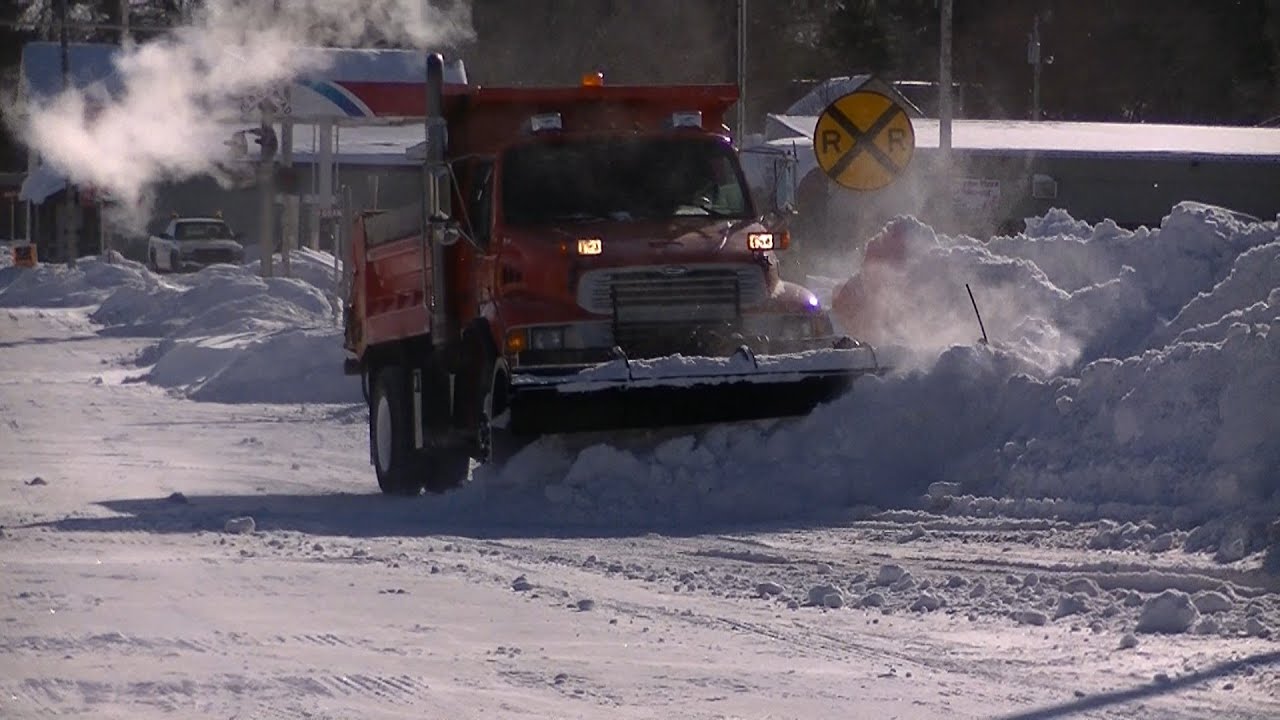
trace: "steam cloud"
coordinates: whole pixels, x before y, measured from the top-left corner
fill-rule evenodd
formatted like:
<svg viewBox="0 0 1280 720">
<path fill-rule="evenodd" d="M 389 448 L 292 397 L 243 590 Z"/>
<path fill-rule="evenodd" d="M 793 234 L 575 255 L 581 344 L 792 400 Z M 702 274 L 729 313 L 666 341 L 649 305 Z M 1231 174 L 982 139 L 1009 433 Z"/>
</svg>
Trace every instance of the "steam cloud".
<svg viewBox="0 0 1280 720">
<path fill-rule="evenodd" d="M 210 175 L 224 182 L 230 178 L 224 162 L 231 128 L 240 123 L 240 99 L 317 67 L 315 56 L 297 52 L 305 46 L 368 46 L 380 42 L 423 49 L 471 39 L 470 7 L 462 0 L 447 5 L 429 4 L 423 0 L 285 0 L 277 10 L 261 0 L 210 0 L 185 24 L 163 37 L 122 49 L 115 65 L 123 90 L 115 97 L 108 97 L 105 88 L 70 89 L 52 99 L 23 108 L 5 118 L 21 139 L 75 183 L 88 183 L 112 193 L 124 211 L 115 220 L 136 229 L 146 223 L 149 190 L 158 182 Z"/>
<path fill-rule="evenodd" d="M 1077 310 L 1068 293 L 1056 287 L 1035 264 L 1023 259 L 1000 256 L 972 237 L 939 237 L 931 228 L 912 217 L 894 218 L 868 244 L 868 253 L 883 260 L 866 261 L 834 300 L 833 313 L 843 330 L 880 348 L 893 348 L 895 367 L 927 370 L 941 353 L 953 345 L 972 345 L 982 334 L 965 286 L 971 282 L 993 345 L 1013 355 L 1038 375 L 1049 376 L 1072 365 L 1081 358 L 1083 338 L 1075 336 L 1062 313 Z"/>
</svg>

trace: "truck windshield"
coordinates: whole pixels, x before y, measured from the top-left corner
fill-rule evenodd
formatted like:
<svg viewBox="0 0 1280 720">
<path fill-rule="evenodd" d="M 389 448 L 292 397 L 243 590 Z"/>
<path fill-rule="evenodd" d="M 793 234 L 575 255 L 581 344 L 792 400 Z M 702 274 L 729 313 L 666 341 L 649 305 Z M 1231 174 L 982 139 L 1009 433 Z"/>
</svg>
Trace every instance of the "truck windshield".
<svg viewBox="0 0 1280 720">
<path fill-rule="evenodd" d="M 176 224 L 174 231 L 176 240 L 194 240 L 227 239 L 231 238 L 231 231 L 225 223 L 212 221 L 190 221 Z"/>
<path fill-rule="evenodd" d="M 524 145 L 506 150 L 502 162 L 502 208 L 505 221 L 515 226 L 602 219 L 666 219 L 677 217 L 745 218 L 750 214 L 746 194 L 733 149 L 725 143 L 703 138 L 611 138 L 560 140 Z"/>
</svg>

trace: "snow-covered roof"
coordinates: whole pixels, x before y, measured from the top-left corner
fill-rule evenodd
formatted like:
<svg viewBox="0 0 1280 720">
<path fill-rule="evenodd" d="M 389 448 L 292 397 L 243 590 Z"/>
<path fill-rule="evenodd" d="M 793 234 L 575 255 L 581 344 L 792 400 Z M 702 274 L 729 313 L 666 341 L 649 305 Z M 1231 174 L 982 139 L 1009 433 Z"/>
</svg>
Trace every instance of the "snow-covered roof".
<svg viewBox="0 0 1280 720">
<path fill-rule="evenodd" d="M 311 47 L 298 49 L 299 66 L 320 67 L 317 71 L 302 73 L 300 79 L 347 83 L 415 84 L 424 82 L 426 54 L 420 51 L 392 49 L 336 48 Z M 68 48 L 69 74 L 73 86 L 82 88 L 100 82 L 113 94 L 122 90 L 122 84 L 116 72 L 115 59 L 120 50 L 119 45 L 99 43 L 69 43 Z M 21 61 L 22 75 L 27 91 L 32 97 L 39 98 L 55 95 L 62 89 L 61 59 L 60 44 L 55 42 L 37 41 L 24 44 Z M 445 83 L 467 84 L 465 65 L 456 58 L 445 65 Z"/>
<path fill-rule="evenodd" d="M 65 188 L 67 183 L 66 178 L 46 165 L 41 165 L 25 177 L 21 185 L 18 200 L 25 202 L 41 203 L 49 197 Z"/>
<path fill-rule="evenodd" d="M 1046 154 L 1137 157 L 1141 156 L 1232 157 L 1280 161 L 1280 129 L 1264 128 L 1162 124 L 959 119 L 952 122 L 952 148 L 963 151 L 1032 151 Z M 772 115 L 775 128 L 786 128 L 790 134 L 769 139 L 779 145 L 811 145 L 818 116 Z M 930 118 L 912 119 L 916 148 L 933 149 L 939 146 L 939 120 Z"/>
<path fill-rule="evenodd" d="M 334 132 L 337 145 L 335 160 L 342 165 L 415 165 L 419 163 L 408 158 L 406 153 L 411 147 L 424 141 L 425 130 L 422 124 L 358 127 L 337 127 Z M 319 161 L 319 149 L 313 150 L 313 139 L 319 139 L 318 126 L 311 124 L 297 124 L 293 131 L 294 161 L 302 164 Z"/>
</svg>

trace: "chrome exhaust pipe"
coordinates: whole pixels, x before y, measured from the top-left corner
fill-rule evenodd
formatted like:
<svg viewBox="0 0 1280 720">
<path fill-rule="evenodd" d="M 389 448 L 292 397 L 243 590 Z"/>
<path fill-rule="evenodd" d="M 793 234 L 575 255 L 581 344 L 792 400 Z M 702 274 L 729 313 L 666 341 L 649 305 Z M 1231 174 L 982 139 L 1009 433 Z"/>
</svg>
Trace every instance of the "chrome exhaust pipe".
<svg viewBox="0 0 1280 720">
<path fill-rule="evenodd" d="M 424 205 L 424 232 L 430 247 L 431 277 L 431 343 L 438 348 L 443 347 L 453 338 L 454 330 L 447 302 L 446 244 L 443 240 L 451 214 L 452 189 L 446 160 L 447 142 L 447 124 L 443 114 L 444 61 L 440 53 L 430 53 L 426 59 L 425 126 L 426 144 L 424 175 L 426 195 Z"/>
</svg>

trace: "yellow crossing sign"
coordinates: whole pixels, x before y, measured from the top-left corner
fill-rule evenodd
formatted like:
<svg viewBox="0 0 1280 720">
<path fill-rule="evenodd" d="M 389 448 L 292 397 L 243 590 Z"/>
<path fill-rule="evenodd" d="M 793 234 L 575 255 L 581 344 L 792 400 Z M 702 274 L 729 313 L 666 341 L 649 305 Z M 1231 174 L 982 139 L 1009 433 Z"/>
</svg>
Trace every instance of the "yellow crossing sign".
<svg viewBox="0 0 1280 720">
<path fill-rule="evenodd" d="M 818 164 L 832 180 L 843 186 L 854 190 L 867 191 L 879 189 L 888 185 L 906 169 L 913 155 L 915 139 L 912 124 L 905 110 L 884 94 L 872 91 L 861 90 L 844 95 L 830 104 L 819 117 L 814 132 L 813 145 Z"/>
</svg>

